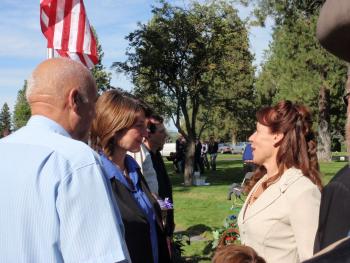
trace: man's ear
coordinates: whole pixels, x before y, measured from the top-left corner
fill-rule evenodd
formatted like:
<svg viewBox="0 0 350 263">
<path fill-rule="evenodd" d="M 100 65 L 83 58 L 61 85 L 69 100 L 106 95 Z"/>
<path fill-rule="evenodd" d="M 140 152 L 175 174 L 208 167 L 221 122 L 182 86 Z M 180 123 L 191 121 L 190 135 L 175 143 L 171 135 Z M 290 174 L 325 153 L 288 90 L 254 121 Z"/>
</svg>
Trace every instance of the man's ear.
<svg viewBox="0 0 350 263">
<path fill-rule="evenodd" d="M 143 138 L 147 140 L 151 137 L 151 133 L 147 127 L 147 135 Z"/>
<path fill-rule="evenodd" d="M 278 146 L 284 137 L 284 134 L 282 133 L 275 133 L 274 136 L 274 145 L 277 146 Z"/>
<path fill-rule="evenodd" d="M 71 89 L 68 95 L 68 101 L 69 107 L 75 111 L 76 112 L 78 111 L 80 100 L 80 95 L 77 89 Z"/>
<path fill-rule="evenodd" d="M 148 131 L 147 130 L 147 135 L 144 137 L 142 138 L 145 140 L 149 140 L 149 139 L 151 136 L 150 132 Z"/>
</svg>

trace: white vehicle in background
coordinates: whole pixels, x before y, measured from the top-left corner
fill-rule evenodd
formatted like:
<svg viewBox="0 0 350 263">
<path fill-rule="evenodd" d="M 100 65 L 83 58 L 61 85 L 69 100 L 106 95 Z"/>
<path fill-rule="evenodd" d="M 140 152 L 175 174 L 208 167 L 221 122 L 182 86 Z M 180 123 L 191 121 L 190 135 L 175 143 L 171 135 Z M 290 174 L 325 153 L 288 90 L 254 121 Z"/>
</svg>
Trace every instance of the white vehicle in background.
<svg viewBox="0 0 350 263">
<path fill-rule="evenodd" d="M 237 142 L 237 143 L 232 145 L 231 147 L 233 155 L 234 154 L 243 154 L 244 150 L 246 146 L 249 142 Z"/>
<path fill-rule="evenodd" d="M 164 157 L 169 157 L 170 155 L 170 153 L 176 153 L 176 143 L 165 143 L 161 152 L 161 155 Z"/>
<path fill-rule="evenodd" d="M 222 154 L 229 153 L 233 153 L 232 150 L 230 143 L 219 143 L 218 146 L 218 152 Z"/>
</svg>

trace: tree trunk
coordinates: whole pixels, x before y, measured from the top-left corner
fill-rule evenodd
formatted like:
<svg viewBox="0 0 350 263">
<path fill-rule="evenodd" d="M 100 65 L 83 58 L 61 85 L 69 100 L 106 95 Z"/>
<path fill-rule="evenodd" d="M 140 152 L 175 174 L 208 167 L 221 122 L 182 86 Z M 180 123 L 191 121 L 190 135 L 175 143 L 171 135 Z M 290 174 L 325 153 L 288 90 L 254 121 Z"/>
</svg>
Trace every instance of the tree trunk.
<svg viewBox="0 0 350 263">
<path fill-rule="evenodd" d="M 321 86 L 319 94 L 319 107 L 318 130 L 318 150 L 317 148 L 318 159 L 321 161 L 331 161 L 331 146 L 330 123 L 330 91 L 325 86 Z"/>
<path fill-rule="evenodd" d="M 235 129 L 232 129 L 231 136 L 231 142 L 232 144 L 236 144 L 237 142 L 237 136 L 236 135 L 237 133 Z"/>
<path fill-rule="evenodd" d="M 185 163 L 184 178 L 184 185 L 187 186 L 191 186 L 192 184 L 192 178 L 194 167 L 194 162 L 195 146 L 195 142 L 193 138 L 189 138 L 189 140 L 187 144 L 186 153 Z"/>
</svg>

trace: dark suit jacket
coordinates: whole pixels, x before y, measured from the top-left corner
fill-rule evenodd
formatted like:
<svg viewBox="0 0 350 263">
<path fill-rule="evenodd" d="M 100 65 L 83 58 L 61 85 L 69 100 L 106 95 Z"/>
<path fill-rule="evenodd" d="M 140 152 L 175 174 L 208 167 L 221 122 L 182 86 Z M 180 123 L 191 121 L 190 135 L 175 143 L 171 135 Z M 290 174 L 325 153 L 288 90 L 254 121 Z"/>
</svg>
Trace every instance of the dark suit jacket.
<svg viewBox="0 0 350 263">
<path fill-rule="evenodd" d="M 135 263 L 149 263 L 153 262 L 152 248 L 150 234 L 150 227 L 146 217 L 140 209 L 130 191 L 124 185 L 114 178 L 111 181 L 113 192 L 116 198 L 123 222 L 125 230 L 125 238 L 132 262 Z M 167 245 L 166 236 L 164 232 L 164 228 L 162 223 L 161 212 L 160 208 L 157 202 L 153 197 L 141 172 L 138 170 L 142 190 L 145 192 L 153 206 L 156 215 L 157 223 L 158 250 L 159 258 L 159 263 L 163 263 L 171 262 Z"/>
<path fill-rule="evenodd" d="M 160 152 L 158 150 L 155 154 L 151 152 L 150 151 L 153 166 L 155 171 L 156 171 L 159 190 L 158 188 L 158 194 L 162 199 L 169 198 L 172 203 L 173 203 L 173 198 L 172 187 L 169 176 L 168 176 L 164 162 Z M 175 228 L 174 219 L 174 211 L 172 210 L 168 210 L 167 213 L 166 224 L 165 228 L 166 230 L 166 234 L 171 237 L 173 234 Z"/>
<path fill-rule="evenodd" d="M 315 253 L 335 242 L 347 236 L 350 230 L 350 167 L 347 165 L 339 171 L 322 191 L 319 219 L 319 224 L 316 236 L 314 250 Z"/>
<path fill-rule="evenodd" d="M 302 262 L 305 263 L 350 263 L 350 239 L 349 237 L 334 243 L 321 251 L 316 255 L 310 259 Z"/>
</svg>

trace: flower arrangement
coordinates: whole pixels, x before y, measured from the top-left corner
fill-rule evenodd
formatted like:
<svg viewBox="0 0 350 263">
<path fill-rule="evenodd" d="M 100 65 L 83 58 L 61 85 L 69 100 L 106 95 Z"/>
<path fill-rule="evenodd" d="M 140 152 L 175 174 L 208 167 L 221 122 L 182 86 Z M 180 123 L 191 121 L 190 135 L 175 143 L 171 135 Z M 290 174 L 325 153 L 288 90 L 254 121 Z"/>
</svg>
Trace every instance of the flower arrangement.
<svg viewBox="0 0 350 263">
<path fill-rule="evenodd" d="M 213 235 L 214 241 L 213 239 L 212 247 L 213 249 L 231 244 L 240 244 L 240 238 L 237 221 L 237 216 L 239 213 L 242 207 L 244 200 L 239 195 L 238 197 L 235 193 L 235 198 L 233 198 L 232 203 L 230 210 L 231 211 L 230 215 L 225 218 L 223 223 L 223 227 L 213 231 Z M 234 186 L 230 186 L 229 193 L 230 195 L 232 192 L 232 187 Z"/>
<path fill-rule="evenodd" d="M 224 244 L 222 245 L 226 245 L 235 243 L 240 240 L 239 232 L 238 230 L 237 219 L 236 215 L 229 215 L 225 220 L 225 221 L 224 225 L 226 230 L 222 233 L 222 237 Z"/>
<path fill-rule="evenodd" d="M 214 239 L 213 244 L 213 248 L 219 247 L 231 244 L 240 243 L 240 237 L 237 224 L 237 219 L 236 215 L 232 214 L 225 218 L 223 226 L 225 226 L 223 228 L 213 231 L 213 235 Z"/>
</svg>

